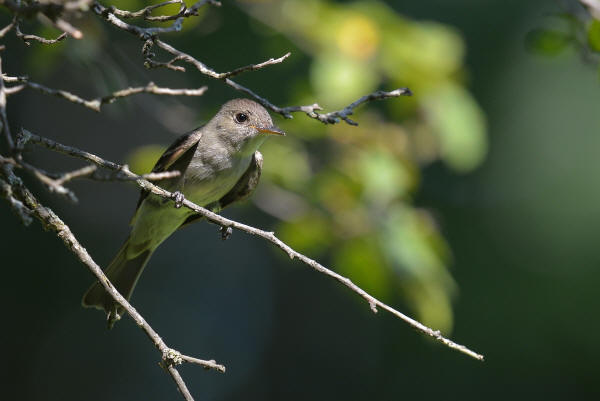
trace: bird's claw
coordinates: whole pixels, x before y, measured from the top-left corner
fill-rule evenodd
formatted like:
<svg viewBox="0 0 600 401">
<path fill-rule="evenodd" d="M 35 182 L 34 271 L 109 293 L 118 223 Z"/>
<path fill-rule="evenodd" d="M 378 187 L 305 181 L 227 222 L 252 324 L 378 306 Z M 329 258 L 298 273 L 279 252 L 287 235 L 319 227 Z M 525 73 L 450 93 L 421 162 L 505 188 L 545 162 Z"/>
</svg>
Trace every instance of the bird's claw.
<svg viewBox="0 0 600 401">
<path fill-rule="evenodd" d="M 176 191 L 172 193 L 172 199 L 174 200 L 175 204 L 175 208 L 181 208 L 185 199 L 184 195 L 180 191 Z"/>
<path fill-rule="evenodd" d="M 221 235 L 221 239 L 224 241 L 226 240 L 232 235 L 233 231 L 231 227 L 228 227 L 222 226 L 220 230 Z"/>
<path fill-rule="evenodd" d="M 108 329 L 112 329 L 115 323 L 121 319 L 121 315 L 117 304 L 114 304 L 111 310 L 107 314 L 107 327 Z"/>
</svg>

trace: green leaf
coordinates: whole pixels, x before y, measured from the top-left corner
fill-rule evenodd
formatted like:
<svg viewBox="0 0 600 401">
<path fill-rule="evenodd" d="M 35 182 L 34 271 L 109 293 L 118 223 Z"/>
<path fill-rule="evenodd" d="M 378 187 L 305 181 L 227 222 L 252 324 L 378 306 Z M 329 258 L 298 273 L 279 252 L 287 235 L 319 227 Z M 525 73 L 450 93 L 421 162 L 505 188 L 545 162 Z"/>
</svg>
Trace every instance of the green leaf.
<svg viewBox="0 0 600 401">
<path fill-rule="evenodd" d="M 363 237 L 344 242 L 341 246 L 336 249 L 333 255 L 333 264 L 336 268 L 335 270 L 341 274 L 351 278 L 359 286 L 375 296 L 382 297 L 388 294 L 392 287 L 387 265 L 382 255 L 376 240 L 371 237 Z"/>
<path fill-rule="evenodd" d="M 333 237 L 331 232 L 329 223 L 326 217 L 318 212 L 314 212 L 301 217 L 291 222 L 286 222 L 281 225 L 278 231 L 281 239 L 300 252 L 314 255 L 318 255 L 326 250 L 330 246 Z"/>
<path fill-rule="evenodd" d="M 588 42 L 590 47 L 593 51 L 600 52 L 600 21 L 594 19 L 590 24 L 587 31 L 588 37 Z"/>
<path fill-rule="evenodd" d="M 566 48 L 570 41 L 570 37 L 565 33 L 560 31 L 539 28 L 531 31 L 526 35 L 525 42 L 527 49 L 533 52 L 549 56 L 553 56 L 558 54 Z"/>
<path fill-rule="evenodd" d="M 460 86 L 452 84 L 439 87 L 423 99 L 423 106 L 430 119 L 433 130 L 439 141 L 441 158 L 453 169 L 462 172 L 468 172 L 477 167 L 483 160 L 487 152 L 486 123 L 484 113 L 468 91 Z"/>
</svg>

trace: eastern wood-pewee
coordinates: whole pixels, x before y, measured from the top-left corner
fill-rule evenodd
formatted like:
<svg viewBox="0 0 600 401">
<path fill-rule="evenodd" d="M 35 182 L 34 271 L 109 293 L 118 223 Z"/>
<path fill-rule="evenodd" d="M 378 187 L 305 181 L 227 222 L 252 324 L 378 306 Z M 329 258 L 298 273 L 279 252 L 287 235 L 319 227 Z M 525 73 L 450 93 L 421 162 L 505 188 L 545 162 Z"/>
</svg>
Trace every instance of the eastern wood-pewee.
<svg viewBox="0 0 600 401">
<path fill-rule="evenodd" d="M 282 131 L 274 125 L 268 112 L 256 102 L 246 99 L 235 99 L 224 104 L 216 115 L 205 125 L 178 138 L 163 154 L 153 168 L 153 172 L 178 170 L 182 175 L 161 182 L 162 187 L 177 194 L 181 194 L 194 203 L 213 210 L 219 210 L 236 201 L 247 198 L 253 191 L 258 183 L 262 166 L 262 155 L 257 150 L 269 134 L 284 135 Z M 155 249 L 177 229 L 202 217 L 187 208 L 177 208 L 167 200 L 142 190 L 135 213 L 130 223 L 132 227 L 129 236 L 104 273 L 124 298 L 129 299 L 144 268 Z M 122 309 L 97 281 L 85 293 L 82 302 L 83 307 L 93 307 L 107 311 L 109 328 L 119 319 Z"/>
</svg>

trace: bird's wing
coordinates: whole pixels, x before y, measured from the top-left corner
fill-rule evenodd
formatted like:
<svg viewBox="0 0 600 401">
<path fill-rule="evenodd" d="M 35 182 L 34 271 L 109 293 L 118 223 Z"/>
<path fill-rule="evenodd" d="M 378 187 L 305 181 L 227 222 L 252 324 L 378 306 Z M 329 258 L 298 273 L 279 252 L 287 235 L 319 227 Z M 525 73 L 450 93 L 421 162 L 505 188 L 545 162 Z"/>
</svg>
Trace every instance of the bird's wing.
<svg viewBox="0 0 600 401">
<path fill-rule="evenodd" d="M 208 209 L 215 211 L 221 210 L 235 202 L 242 201 L 250 197 L 258 185 L 262 170 L 263 160 L 262 154 L 257 150 L 254 154 L 249 166 L 231 190 L 218 201 L 205 207 Z M 198 214 L 196 214 L 189 217 L 180 227 L 181 228 L 204 217 Z"/>
<path fill-rule="evenodd" d="M 202 126 L 181 136 L 172 143 L 165 151 L 158 160 L 152 170 L 154 173 L 175 170 L 179 170 L 183 174 L 194 154 L 198 143 L 202 135 Z M 136 207 L 136 211 L 140 206 L 144 199 L 148 196 L 149 192 L 146 190 L 142 190 Z"/>
</svg>

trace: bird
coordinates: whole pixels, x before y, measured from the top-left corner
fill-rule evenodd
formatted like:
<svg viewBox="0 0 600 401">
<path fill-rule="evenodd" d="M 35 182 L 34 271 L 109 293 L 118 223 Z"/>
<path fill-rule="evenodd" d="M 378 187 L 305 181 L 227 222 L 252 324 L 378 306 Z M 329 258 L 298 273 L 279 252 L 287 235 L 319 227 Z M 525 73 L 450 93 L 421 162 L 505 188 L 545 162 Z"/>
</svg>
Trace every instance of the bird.
<svg viewBox="0 0 600 401">
<path fill-rule="evenodd" d="M 178 229 L 199 220 L 203 217 L 187 208 L 181 208 L 181 200 L 185 198 L 198 205 L 217 212 L 233 203 L 246 199 L 252 194 L 258 184 L 262 170 L 263 158 L 258 149 L 270 135 L 285 136 L 284 132 L 274 124 L 267 110 L 257 102 L 247 99 L 233 99 L 223 104 L 219 111 L 206 124 L 179 137 L 166 149 L 153 168 L 152 172 L 180 171 L 180 175 L 162 181 L 160 186 L 174 194 L 175 204 L 146 190 L 142 190 L 133 216 L 130 223 L 131 229 L 128 237 L 106 269 L 105 274 L 120 294 L 129 300 L 144 268 L 159 245 Z M 97 280 L 84 294 L 82 301 L 84 307 L 100 309 L 107 313 L 108 328 L 112 328 L 121 316 L 123 309 Z"/>
</svg>

